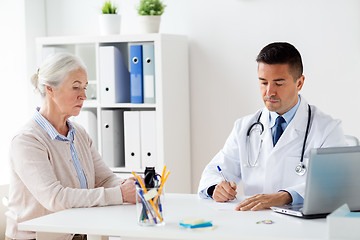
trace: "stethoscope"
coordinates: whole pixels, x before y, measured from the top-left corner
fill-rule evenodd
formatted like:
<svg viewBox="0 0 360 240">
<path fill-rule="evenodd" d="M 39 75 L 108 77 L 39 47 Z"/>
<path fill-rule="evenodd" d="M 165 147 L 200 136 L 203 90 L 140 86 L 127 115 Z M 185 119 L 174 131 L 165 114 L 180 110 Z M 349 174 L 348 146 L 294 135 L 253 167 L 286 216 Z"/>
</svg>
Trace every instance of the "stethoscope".
<svg viewBox="0 0 360 240">
<path fill-rule="evenodd" d="M 248 167 L 254 167 L 258 166 L 258 160 L 263 140 L 262 138 L 260 139 L 259 148 L 257 155 L 255 158 L 255 162 L 252 164 L 250 161 L 250 152 L 252 152 L 250 148 L 250 143 L 251 133 L 254 132 L 258 132 L 260 137 L 264 131 L 264 125 L 260 122 L 261 114 L 262 116 L 262 111 L 261 111 L 256 122 L 252 124 L 249 128 L 247 132 L 247 155 Z M 311 108 L 309 104 L 308 107 L 308 118 L 305 136 L 304 138 L 302 150 L 301 157 L 299 164 L 296 166 L 295 171 L 298 175 L 303 176 L 306 172 L 307 170 L 303 162 L 304 157 L 305 147 L 309 131 L 310 126 L 311 114 Z"/>
</svg>

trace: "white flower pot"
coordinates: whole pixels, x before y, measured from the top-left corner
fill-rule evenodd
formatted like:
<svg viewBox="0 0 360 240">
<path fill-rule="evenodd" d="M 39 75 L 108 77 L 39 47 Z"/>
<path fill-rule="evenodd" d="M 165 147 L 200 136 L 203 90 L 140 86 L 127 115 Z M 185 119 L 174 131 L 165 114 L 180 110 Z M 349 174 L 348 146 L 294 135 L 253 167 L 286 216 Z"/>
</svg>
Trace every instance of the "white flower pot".
<svg viewBox="0 0 360 240">
<path fill-rule="evenodd" d="M 118 34 L 120 33 L 120 30 L 121 16 L 117 14 L 100 14 L 99 17 L 100 31 L 101 35 L 105 35 Z"/>
<path fill-rule="evenodd" d="M 141 33 L 158 33 L 161 19 L 161 16 L 151 16 L 146 15 L 144 16 L 139 16 L 139 20 L 140 28 Z"/>
</svg>

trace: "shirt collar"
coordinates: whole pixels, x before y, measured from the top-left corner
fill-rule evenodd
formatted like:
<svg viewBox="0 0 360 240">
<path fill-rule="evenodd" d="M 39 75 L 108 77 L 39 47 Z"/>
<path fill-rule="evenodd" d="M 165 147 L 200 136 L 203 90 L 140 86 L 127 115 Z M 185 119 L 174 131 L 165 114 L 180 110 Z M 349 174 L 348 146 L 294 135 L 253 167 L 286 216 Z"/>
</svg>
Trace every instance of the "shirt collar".
<svg viewBox="0 0 360 240">
<path fill-rule="evenodd" d="M 66 141 L 71 141 L 71 143 L 74 139 L 75 131 L 75 129 L 69 120 L 66 120 L 67 126 L 68 124 L 69 129 L 68 133 L 66 137 L 60 134 L 50 122 L 44 117 L 39 113 L 40 108 L 38 107 L 35 112 L 34 115 L 34 120 L 45 130 L 52 140 L 56 139 Z"/>
<path fill-rule="evenodd" d="M 284 119 L 286 123 L 287 126 L 291 121 L 295 115 L 300 104 L 301 100 L 300 94 L 299 96 L 298 94 L 298 99 L 297 104 L 293 107 L 287 112 L 282 115 L 281 115 Z M 280 116 L 279 114 L 275 112 L 269 111 L 269 128 L 272 128 L 275 124 L 275 122 L 278 116 Z"/>
</svg>

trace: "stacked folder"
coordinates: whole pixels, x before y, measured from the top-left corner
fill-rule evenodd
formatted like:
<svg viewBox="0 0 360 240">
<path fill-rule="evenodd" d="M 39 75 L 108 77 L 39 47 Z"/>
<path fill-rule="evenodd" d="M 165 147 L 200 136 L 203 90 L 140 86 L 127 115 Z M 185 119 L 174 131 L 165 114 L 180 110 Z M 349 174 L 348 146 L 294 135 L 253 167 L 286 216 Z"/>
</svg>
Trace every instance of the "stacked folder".
<svg viewBox="0 0 360 240">
<path fill-rule="evenodd" d="M 100 70 L 100 99 L 102 104 L 125 103 L 130 103 L 130 74 L 126 66 L 125 61 L 120 51 L 117 47 L 113 46 L 100 46 L 99 50 Z"/>
<path fill-rule="evenodd" d="M 122 109 L 103 109 L 100 111 L 101 117 L 101 139 L 102 157 L 103 159 L 109 167 L 125 167 L 131 169 L 138 170 L 146 167 L 147 166 L 157 166 L 156 112 L 157 111 L 125 111 Z M 92 109 L 83 109 L 78 117 L 73 117 L 72 120 L 81 124 L 89 134 L 95 146 L 97 146 L 98 139 L 97 132 L 97 121 L 96 110 Z"/>
<path fill-rule="evenodd" d="M 142 45 L 131 45 L 130 48 L 130 75 L 131 103 L 155 103 L 155 91 L 154 52 L 154 48 L 153 44 L 146 44 Z"/>
<path fill-rule="evenodd" d="M 126 60 L 120 50 L 115 46 L 99 46 L 100 76 L 100 95 L 102 104 L 125 103 L 155 103 L 155 73 L 154 50 L 154 46 L 151 42 L 146 44 L 134 45 L 129 45 L 129 62 L 130 72 L 127 67 Z"/>
<path fill-rule="evenodd" d="M 131 169 L 141 169 L 147 166 L 157 166 L 156 137 L 156 111 L 124 111 L 124 134 L 125 156 L 125 167 Z"/>
<path fill-rule="evenodd" d="M 101 128 L 102 138 L 102 157 L 109 167 L 124 167 L 124 148 L 123 115 L 124 111 L 119 109 L 113 110 L 102 109 L 101 112 L 101 122 L 102 130 Z"/>
</svg>

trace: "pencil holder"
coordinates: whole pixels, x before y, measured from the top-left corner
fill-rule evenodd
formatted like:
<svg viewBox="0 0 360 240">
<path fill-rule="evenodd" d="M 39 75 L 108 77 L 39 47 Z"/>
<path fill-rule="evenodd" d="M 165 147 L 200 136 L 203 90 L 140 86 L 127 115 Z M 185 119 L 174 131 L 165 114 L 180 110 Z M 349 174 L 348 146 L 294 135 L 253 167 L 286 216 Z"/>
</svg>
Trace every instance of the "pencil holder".
<svg viewBox="0 0 360 240">
<path fill-rule="evenodd" d="M 137 202 L 136 207 L 137 205 L 137 213 L 138 221 L 139 225 L 144 226 L 160 226 L 165 224 L 163 214 L 163 207 L 164 195 L 163 188 L 152 188 L 144 189 L 138 186 L 137 187 L 136 192 Z"/>
</svg>

